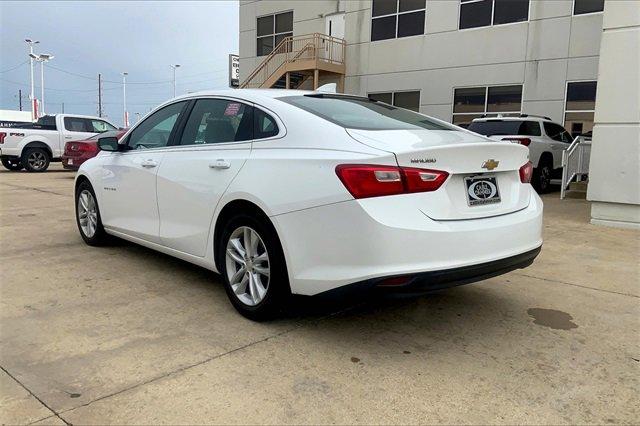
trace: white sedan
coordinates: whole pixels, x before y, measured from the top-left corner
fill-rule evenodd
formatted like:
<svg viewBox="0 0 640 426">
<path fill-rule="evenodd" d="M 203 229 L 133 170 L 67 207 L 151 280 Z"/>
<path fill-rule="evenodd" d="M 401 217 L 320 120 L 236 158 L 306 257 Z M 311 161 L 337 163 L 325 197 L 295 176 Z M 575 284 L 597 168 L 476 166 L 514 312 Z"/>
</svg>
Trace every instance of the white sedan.
<svg viewBox="0 0 640 426">
<path fill-rule="evenodd" d="M 271 318 L 287 306 L 291 294 L 314 295 L 343 288 L 384 287 L 407 290 L 430 290 L 477 281 L 530 265 L 542 246 L 542 202 L 529 183 L 532 171 L 526 147 L 506 142 L 496 142 L 434 118 L 361 97 L 308 91 L 247 89 L 203 92 L 176 98 L 155 109 L 121 138 L 99 138 L 100 154 L 81 165 L 75 184 L 76 216 L 81 237 L 90 245 L 102 245 L 111 234 L 221 273 L 230 300 L 239 312 L 252 319 Z"/>
</svg>

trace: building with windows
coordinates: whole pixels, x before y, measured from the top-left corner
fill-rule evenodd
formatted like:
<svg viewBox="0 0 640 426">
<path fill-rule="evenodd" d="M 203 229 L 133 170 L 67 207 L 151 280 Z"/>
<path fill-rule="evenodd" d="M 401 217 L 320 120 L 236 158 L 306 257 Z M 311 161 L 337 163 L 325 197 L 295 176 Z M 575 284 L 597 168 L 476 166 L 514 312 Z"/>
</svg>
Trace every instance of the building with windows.
<svg viewBox="0 0 640 426">
<path fill-rule="evenodd" d="M 524 113 L 548 116 L 562 124 L 575 136 L 593 131 L 605 4 L 605 0 L 358 0 L 277 1 L 240 1 L 240 80 L 244 87 L 273 87 L 310 88 L 334 80 L 345 92 L 368 96 L 464 126 L 476 117 L 506 113 Z M 611 9 L 611 19 L 626 19 L 626 25 L 637 29 L 640 11 L 637 3 L 606 0 Z M 309 57 L 309 64 L 342 64 L 345 71 L 309 69 L 290 67 L 300 57 Z M 301 43 L 304 34 L 322 33 L 318 42 Z M 638 168 L 638 143 L 636 139 L 634 160 Z M 629 71 L 638 73 L 637 59 Z M 636 189 L 635 204 L 640 204 L 637 182 Z M 635 91 L 628 94 L 637 96 L 637 75 Z M 288 70 L 279 76 L 278 69 Z"/>
</svg>

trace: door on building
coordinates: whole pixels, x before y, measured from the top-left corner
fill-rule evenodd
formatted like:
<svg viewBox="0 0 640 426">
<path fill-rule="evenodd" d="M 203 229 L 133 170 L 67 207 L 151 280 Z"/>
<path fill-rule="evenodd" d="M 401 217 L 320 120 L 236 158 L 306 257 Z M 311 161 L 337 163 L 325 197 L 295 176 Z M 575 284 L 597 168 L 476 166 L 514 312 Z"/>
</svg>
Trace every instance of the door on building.
<svg viewBox="0 0 640 426">
<path fill-rule="evenodd" d="M 343 39 L 345 35 L 345 13 L 336 13 L 325 17 L 326 23 L 325 29 L 325 33 L 330 36 L 338 38 Z"/>
<path fill-rule="evenodd" d="M 325 16 L 325 34 L 341 39 L 344 39 L 345 33 L 345 13 L 337 13 Z M 335 43 L 325 43 L 323 39 L 322 42 L 324 45 L 323 58 L 330 61 L 335 60 L 342 60 L 341 56 L 342 54 L 341 47 Z"/>
</svg>

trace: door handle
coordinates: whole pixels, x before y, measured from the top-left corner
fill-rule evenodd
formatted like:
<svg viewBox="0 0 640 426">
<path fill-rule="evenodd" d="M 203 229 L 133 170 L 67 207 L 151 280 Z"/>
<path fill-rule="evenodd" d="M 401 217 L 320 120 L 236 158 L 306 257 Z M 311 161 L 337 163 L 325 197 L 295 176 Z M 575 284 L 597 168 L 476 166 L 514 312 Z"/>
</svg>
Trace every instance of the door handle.
<svg viewBox="0 0 640 426">
<path fill-rule="evenodd" d="M 74 137 L 70 136 L 65 136 L 65 139 L 71 139 Z"/>
<path fill-rule="evenodd" d="M 231 164 L 223 159 L 218 159 L 214 162 L 209 164 L 210 169 L 211 168 L 218 169 L 226 169 L 230 168 Z"/>
<path fill-rule="evenodd" d="M 158 164 L 157 162 L 151 159 L 148 159 L 141 162 L 141 166 L 147 168 L 152 168 L 157 166 Z"/>
</svg>

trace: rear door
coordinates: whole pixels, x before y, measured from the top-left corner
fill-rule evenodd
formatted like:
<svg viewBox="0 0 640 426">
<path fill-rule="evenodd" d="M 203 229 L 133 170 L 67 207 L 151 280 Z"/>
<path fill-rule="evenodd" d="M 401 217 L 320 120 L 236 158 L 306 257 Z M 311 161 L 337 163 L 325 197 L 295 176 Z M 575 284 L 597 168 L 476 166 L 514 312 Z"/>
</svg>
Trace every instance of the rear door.
<svg viewBox="0 0 640 426">
<path fill-rule="evenodd" d="M 97 132 L 94 132 L 90 120 L 85 118 L 65 116 L 63 119 L 63 125 L 60 131 L 61 138 L 59 137 L 57 149 L 57 153 L 54 153 L 54 157 L 60 156 L 64 151 L 64 146 L 66 142 L 80 140 L 84 140 L 94 135 Z"/>
<path fill-rule="evenodd" d="M 251 143 L 253 136 L 253 106 L 235 99 L 215 98 L 204 98 L 197 100 L 175 145 L 168 150 L 159 169 L 157 191 L 160 222 L 160 236 L 163 245 L 195 256 L 205 256 L 210 228 L 216 206 L 229 185 L 248 159 L 251 151 Z"/>
</svg>

